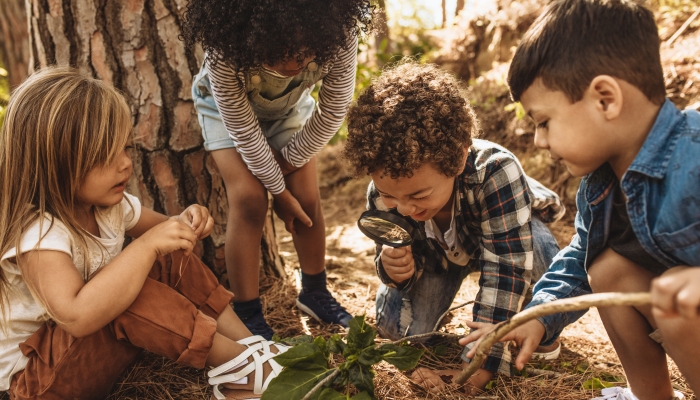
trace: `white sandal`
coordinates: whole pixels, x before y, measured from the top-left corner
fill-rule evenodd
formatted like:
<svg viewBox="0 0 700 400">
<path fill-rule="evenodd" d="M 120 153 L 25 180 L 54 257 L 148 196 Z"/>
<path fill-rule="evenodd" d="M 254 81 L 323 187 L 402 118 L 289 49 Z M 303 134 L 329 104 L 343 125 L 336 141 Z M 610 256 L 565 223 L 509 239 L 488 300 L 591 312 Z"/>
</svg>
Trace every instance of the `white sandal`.
<svg viewBox="0 0 700 400">
<path fill-rule="evenodd" d="M 611 387 L 600 390 L 602 397 L 597 397 L 591 400 L 639 400 L 631 391 L 628 387 L 624 388 L 618 387 Z M 675 400 L 684 400 L 685 398 L 684 394 L 678 391 L 674 390 Z"/>
<path fill-rule="evenodd" d="M 260 336 L 251 336 L 237 342 L 249 347 L 232 360 L 213 369 L 208 372 L 209 384 L 213 386 L 213 397 L 218 400 L 231 399 L 258 399 L 271 381 L 282 371 L 283 367 L 271 358 L 287 351 L 289 347 L 281 344 L 266 340 Z M 228 396 L 223 393 L 220 386 L 224 383 L 248 386 L 239 389 L 231 388 L 223 388 L 228 391 L 238 391 L 243 393 L 233 393 Z M 264 365 L 266 361 L 272 369 L 264 382 Z M 248 376 L 254 372 L 254 381 L 252 393 L 248 384 Z M 272 352 L 272 346 L 276 347 L 277 352 Z M 252 363 L 247 359 L 252 356 Z"/>
</svg>

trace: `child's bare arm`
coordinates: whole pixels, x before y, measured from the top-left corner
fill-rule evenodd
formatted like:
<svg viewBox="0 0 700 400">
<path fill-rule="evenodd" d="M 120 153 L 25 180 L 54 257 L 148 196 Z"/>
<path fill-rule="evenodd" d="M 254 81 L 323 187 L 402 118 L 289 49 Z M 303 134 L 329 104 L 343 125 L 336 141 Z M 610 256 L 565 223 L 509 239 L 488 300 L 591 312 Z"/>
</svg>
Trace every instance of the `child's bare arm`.
<svg viewBox="0 0 700 400">
<path fill-rule="evenodd" d="M 128 246 L 117 257 L 86 283 L 69 255 L 59 251 L 39 250 L 23 253 L 18 257 L 23 276 L 39 301 L 45 305 L 57 324 L 75 337 L 86 336 L 102 328 L 127 309 L 139 294 L 150 270 L 157 257 L 181 249 L 187 252 L 192 250 L 197 239 L 193 230 L 183 222 L 174 219 L 170 219 L 152 228 Z"/>
</svg>

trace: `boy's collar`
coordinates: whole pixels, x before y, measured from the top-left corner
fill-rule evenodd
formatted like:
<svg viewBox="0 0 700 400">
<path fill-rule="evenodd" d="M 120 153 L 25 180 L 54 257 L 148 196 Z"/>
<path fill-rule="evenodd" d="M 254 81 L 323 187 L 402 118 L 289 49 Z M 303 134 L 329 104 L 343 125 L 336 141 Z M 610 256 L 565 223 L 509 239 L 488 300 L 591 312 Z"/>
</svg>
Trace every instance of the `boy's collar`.
<svg viewBox="0 0 700 400">
<path fill-rule="evenodd" d="M 659 111 L 656 120 L 643 145 L 639 152 L 628 169 L 628 171 L 634 171 L 659 179 L 664 177 L 667 168 L 670 161 L 668 153 L 673 150 L 677 142 L 678 137 L 677 132 L 674 132 L 673 126 L 678 123 L 680 112 L 670 100 L 666 99 Z"/>
</svg>

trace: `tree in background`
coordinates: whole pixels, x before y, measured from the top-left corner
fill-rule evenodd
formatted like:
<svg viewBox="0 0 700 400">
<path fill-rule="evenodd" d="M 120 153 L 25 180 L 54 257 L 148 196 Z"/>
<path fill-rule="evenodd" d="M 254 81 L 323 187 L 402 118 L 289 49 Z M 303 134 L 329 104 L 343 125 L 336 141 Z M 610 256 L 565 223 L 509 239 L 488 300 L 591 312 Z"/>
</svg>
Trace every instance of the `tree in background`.
<svg viewBox="0 0 700 400">
<path fill-rule="evenodd" d="M 68 0 L 54 1 L 28 0 L 30 66 L 41 67 L 54 64 L 74 66 L 113 85 L 123 93 L 132 111 L 135 137 L 131 157 L 135 168 L 126 190 L 139 197 L 143 205 L 169 215 L 177 215 L 194 202 L 208 207 L 215 221 L 213 233 L 195 250 L 220 278 L 225 275 L 224 242 L 227 204 L 221 177 L 211 157 L 202 147 L 202 139 L 190 91 L 193 76 L 197 73 L 203 58 L 202 50 L 187 51 L 179 39 L 181 15 L 186 5 L 186 0 L 135 0 L 121 1 L 99 0 Z M 262 238 L 263 273 L 279 275 L 284 272 L 282 260 L 278 254 L 273 223 L 270 216 Z"/>
<path fill-rule="evenodd" d="M 10 88 L 15 87 L 25 79 L 28 73 L 28 66 L 29 54 L 27 20 L 25 6 L 25 0 L 3 0 L 0 10 L 0 64 L 7 72 L 7 81 Z"/>
</svg>

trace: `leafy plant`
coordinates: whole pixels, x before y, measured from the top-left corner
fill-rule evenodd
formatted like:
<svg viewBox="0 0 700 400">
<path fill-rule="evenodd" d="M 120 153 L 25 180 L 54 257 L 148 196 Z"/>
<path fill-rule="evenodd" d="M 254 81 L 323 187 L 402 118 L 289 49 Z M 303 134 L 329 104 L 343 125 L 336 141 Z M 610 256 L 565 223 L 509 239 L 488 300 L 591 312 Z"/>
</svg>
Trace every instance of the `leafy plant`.
<svg viewBox="0 0 700 400">
<path fill-rule="evenodd" d="M 375 344 L 376 330 L 365 322 L 364 316 L 356 316 L 350 321 L 348 333 L 344 341 L 337 333 L 326 340 L 320 337 L 314 339 L 309 336 L 305 336 L 282 341 L 294 346 L 286 352 L 276 357 L 276 361 L 285 368 L 270 384 L 262 396 L 262 400 L 273 400 L 278 399 L 291 400 L 307 398 L 317 400 L 337 400 L 344 399 L 367 400 L 374 399 L 374 374 L 373 365 L 385 360 L 402 371 L 414 368 L 424 351 L 405 345 L 392 343 Z M 344 360 L 333 369 L 328 365 L 331 354 L 341 355 Z M 354 386 L 360 393 L 350 397 L 349 395 L 350 386 Z M 343 391 L 336 391 L 337 386 Z"/>
<path fill-rule="evenodd" d="M 609 382 L 604 381 L 597 377 L 594 377 L 582 383 L 582 388 L 586 390 L 593 390 L 607 388 L 613 386 L 614 386 L 614 384 Z"/>
</svg>

